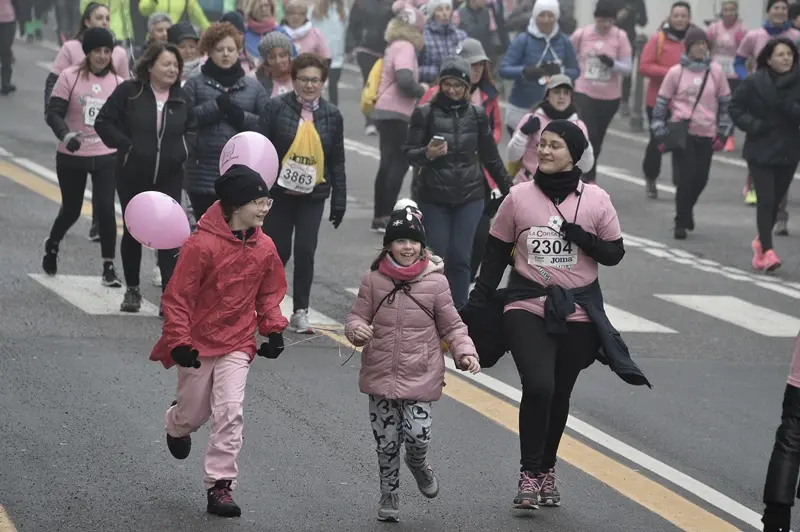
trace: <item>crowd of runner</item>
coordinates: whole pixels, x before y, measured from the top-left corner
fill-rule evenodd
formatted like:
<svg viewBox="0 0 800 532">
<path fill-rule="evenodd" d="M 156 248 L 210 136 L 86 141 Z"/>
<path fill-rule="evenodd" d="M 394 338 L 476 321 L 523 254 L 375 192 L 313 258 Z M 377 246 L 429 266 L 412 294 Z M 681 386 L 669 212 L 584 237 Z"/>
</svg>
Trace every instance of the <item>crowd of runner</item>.
<svg viewBox="0 0 800 532">
<path fill-rule="evenodd" d="M 284 350 L 282 331 L 313 334 L 309 311 L 318 237 L 328 200 L 330 224 L 339 229 L 347 208 L 344 125 L 337 88 L 345 61 L 357 63 L 363 78 L 364 135 L 379 137 L 380 162 L 374 185 L 374 215 L 369 228 L 383 235 L 383 250 L 368 269 L 345 327 L 345 336 L 362 350 L 360 389 L 369 396 L 370 425 L 377 445 L 380 479 L 379 520 L 398 521 L 400 452 L 425 497 L 437 497 L 439 482 L 426 456 L 431 437 L 431 403 L 440 398 L 444 381 L 443 349 L 451 353 L 459 369 L 476 373 L 510 352 L 521 376 L 520 471 L 513 506 L 525 510 L 562 504 L 555 473 L 556 455 L 568 416 L 570 395 L 580 372 L 598 359 L 631 385 L 650 385 L 605 313 L 597 267 L 618 265 L 626 254 L 619 219 L 598 170 L 604 138 L 616 114 L 631 114 L 631 76 L 645 78 L 650 138 L 641 163 L 647 199 L 657 199 L 662 156 L 670 152 L 675 196 L 674 238 L 683 240 L 695 229 L 694 209 L 706 185 L 715 152 L 735 150 L 735 128 L 745 132 L 744 202 L 757 206 L 751 265 L 759 272 L 780 267 L 772 235 L 788 235 L 787 194 L 800 158 L 800 4 L 769 0 L 764 26 L 750 29 L 739 18 L 737 0 L 723 0 L 718 20 L 695 23 L 689 3 L 678 0 L 663 12 L 664 22 L 639 50 L 636 28 L 648 22 L 643 1 L 597 0 L 591 24 L 575 27 L 573 14 L 556 0 L 537 0 L 516 5 L 497 0 L 357 0 L 350 6 L 339 0 L 183 0 L 33 1 L 0 0 L 0 94 L 12 94 L 13 44 L 17 30 L 30 41 L 42 39 L 42 19 L 53 6 L 62 46 L 44 82 L 45 119 L 57 139 L 56 170 L 63 201 L 44 244 L 43 270 L 57 276 L 62 239 L 80 217 L 87 180 L 91 177 L 93 217 L 90 239 L 100 242 L 102 285 L 121 290 L 120 311 L 140 312 L 142 245 L 124 228 L 120 246 L 124 282 L 116 275 L 116 197 L 124 209 L 138 193 L 156 190 L 184 204 L 197 227 L 181 249 L 158 250 L 154 281 L 162 287 L 163 334 L 150 359 L 179 367 L 176 399 L 165 412 L 168 449 L 179 460 L 190 455 L 192 433 L 212 418 L 212 431 L 204 461 L 209 513 L 225 516 L 241 515 L 232 497 L 242 439 L 242 407 L 247 370 L 255 355 L 274 358 Z M 799 381 L 791 376 L 765 495 L 765 531 L 788 530 L 798 467 Z M 230 138 L 246 130 L 263 134 L 276 149 L 281 166 L 274 187 L 251 168 L 236 164 L 220 175 L 220 159 Z M 278 308 L 288 288 L 284 268 L 294 254 L 293 311 L 287 321 Z M 412 199 L 397 202 L 410 167 Z M 501 112 L 502 79 L 512 85 Z M 505 132 L 510 137 L 505 151 L 498 149 Z M 510 265 L 508 286 L 498 286 Z M 254 332 L 267 339 L 257 349 Z"/>
</svg>

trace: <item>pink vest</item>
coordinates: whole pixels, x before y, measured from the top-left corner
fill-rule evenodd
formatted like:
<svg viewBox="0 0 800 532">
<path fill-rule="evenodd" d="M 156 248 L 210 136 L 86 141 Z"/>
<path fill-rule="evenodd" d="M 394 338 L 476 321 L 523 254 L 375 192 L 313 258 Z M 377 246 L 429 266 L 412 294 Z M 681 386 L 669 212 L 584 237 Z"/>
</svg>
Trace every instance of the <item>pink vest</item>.
<svg viewBox="0 0 800 532">
<path fill-rule="evenodd" d="M 0 0 L 0 23 L 7 23 L 16 21 L 15 12 L 11 0 Z"/>
<path fill-rule="evenodd" d="M 722 20 L 718 20 L 710 25 L 707 30 L 708 37 L 711 44 L 712 54 L 712 59 L 718 64 L 729 79 L 733 79 L 737 78 L 734 68 L 734 61 L 739 46 L 747 33 L 746 28 L 741 20 L 737 20 L 731 27 L 726 27 Z"/>
<path fill-rule="evenodd" d="M 693 116 L 692 108 L 697 99 L 705 71 L 695 72 L 677 65 L 670 69 L 659 90 L 659 96 L 668 100 L 672 112 L 671 121 L 679 121 L 691 118 L 689 129 L 690 134 L 694 136 L 709 138 L 715 137 L 717 133 L 718 101 L 720 97 L 729 96 L 731 92 L 727 79 L 720 66 L 712 62 L 710 67 L 711 71 Z"/>
<path fill-rule="evenodd" d="M 596 57 L 600 55 L 607 55 L 615 60 L 631 59 L 632 49 L 626 33 L 615 26 L 606 34 L 599 34 L 596 30 L 595 25 L 591 24 L 576 31 L 570 38 L 579 60 L 580 74 L 575 84 L 575 91 L 598 100 L 613 100 L 621 98 L 621 75 L 606 66 Z"/>
<path fill-rule="evenodd" d="M 760 28 L 748 31 L 742 40 L 736 53 L 738 55 L 747 58 L 756 58 L 769 40 L 779 37 L 788 37 L 792 42 L 796 42 L 800 37 L 800 31 L 792 27 L 777 35 L 772 36 L 762 27 Z"/>
<path fill-rule="evenodd" d="M 74 39 L 63 44 L 58 53 L 56 58 L 50 68 L 50 72 L 59 75 L 68 67 L 81 63 L 85 58 L 81 42 Z M 130 77 L 127 54 L 123 48 L 116 45 L 112 51 L 112 64 L 117 75 L 124 79 L 129 79 Z"/>
<path fill-rule="evenodd" d="M 540 134 L 551 121 L 552 121 L 543 110 L 537 109 L 533 114 L 540 119 L 540 128 L 538 132 L 530 136 L 527 146 L 522 158 L 522 166 L 520 170 L 514 178 L 514 184 L 530 181 L 525 172 L 526 169 L 531 175 L 535 173 L 538 167 L 537 145 L 539 140 Z M 583 121 L 579 119 L 577 114 L 574 114 L 568 119 L 577 125 L 585 134 L 588 140 L 588 130 Z M 524 125 L 532 113 L 527 113 L 522 118 L 519 123 Z"/>
<path fill-rule="evenodd" d="M 416 100 L 408 97 L 398 89 L 395 79 L 395 71 L 407 69 L 411 71 L 415 79 L 419 80 L 419 71 L 416 48 L 411 42 L 404 40 L 396 40 L 389 44 L 386 49 L 378 92 L 378 97 L 375 108 L 405 115 L 410 117 L 416 104 Z"/>
</svg>

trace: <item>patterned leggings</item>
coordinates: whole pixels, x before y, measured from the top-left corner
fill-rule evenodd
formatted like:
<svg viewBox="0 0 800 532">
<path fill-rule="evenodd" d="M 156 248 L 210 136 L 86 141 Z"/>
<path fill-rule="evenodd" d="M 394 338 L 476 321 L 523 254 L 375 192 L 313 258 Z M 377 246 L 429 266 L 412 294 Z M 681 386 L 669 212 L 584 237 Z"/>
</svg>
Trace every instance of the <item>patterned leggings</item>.
<svg viewBox="0 0 800 532">
<path fill-rule="evenodd" d="M 369 395 L 369 406 L 371 425 L 377 448 L 381 493 L 394 493 L 399 489 L 400 449 L 405 442 L 407 464 L 413 468 L 422 468 L 426 462 L 427 452 L 431 437 L 432 406 L 430 402 L 388 399 Z"/>
</svg>

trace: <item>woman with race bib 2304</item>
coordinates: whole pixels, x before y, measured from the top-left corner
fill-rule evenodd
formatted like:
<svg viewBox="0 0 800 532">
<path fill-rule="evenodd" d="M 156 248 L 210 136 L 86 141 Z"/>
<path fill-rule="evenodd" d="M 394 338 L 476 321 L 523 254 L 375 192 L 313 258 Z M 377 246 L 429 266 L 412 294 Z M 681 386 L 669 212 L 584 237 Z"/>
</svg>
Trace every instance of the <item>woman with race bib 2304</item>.
<svg viewBox="0 0 800 532">
<path fill-rule="evenodd" d="M 344 216 L 346 205 L 346 182 L 343 119 L 339 110 L 321 97 L 328 73 L 327 61 L 317 55 L 303 53 L 293 59 L 291 73 L 294 91 L 269 100 L 260 115 L 259 132 L 271 140 L 275 147 L 281 164 L 277 181 L 272 190 L 274 204 L 264 226 L 265 233 L 272 238 L 284 265 L 290 260 L 294 243 L 293 313 L 289 325 L 289 331 L 305 334 L 313 333 L 308 317 L 309 300 L 314 271 L 314 259 L 326 198 L 331 197 L 329 221 L 338 229 Z"/>
</svg>

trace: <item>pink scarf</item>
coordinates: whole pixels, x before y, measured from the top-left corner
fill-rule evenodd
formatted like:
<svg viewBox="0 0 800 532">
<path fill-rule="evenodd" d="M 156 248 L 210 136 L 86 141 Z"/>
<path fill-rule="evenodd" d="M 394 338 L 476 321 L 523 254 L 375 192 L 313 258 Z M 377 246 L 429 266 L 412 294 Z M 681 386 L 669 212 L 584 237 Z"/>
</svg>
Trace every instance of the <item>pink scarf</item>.
<svg viewBox="0 0 800 532">
<path fill-rule="evenodd" d="M 274 17 L 270 17 L 264 21 L 257 21 L 252 19 L 248 20 L 247 27 L 257 34 L 262 36 L 271 31 L 277 28 L 277 24 Z"/>
<path fill-rule="evenodd" d="M 409 281 L 415 279 L 424 272 L 429 263 L 429 258 L 426 256 L 409 266 L 402 266 L 392 259 L 391 254 L 387 254 L 380 263 L 378 271 L 396 281 Z"/>
</svg>

